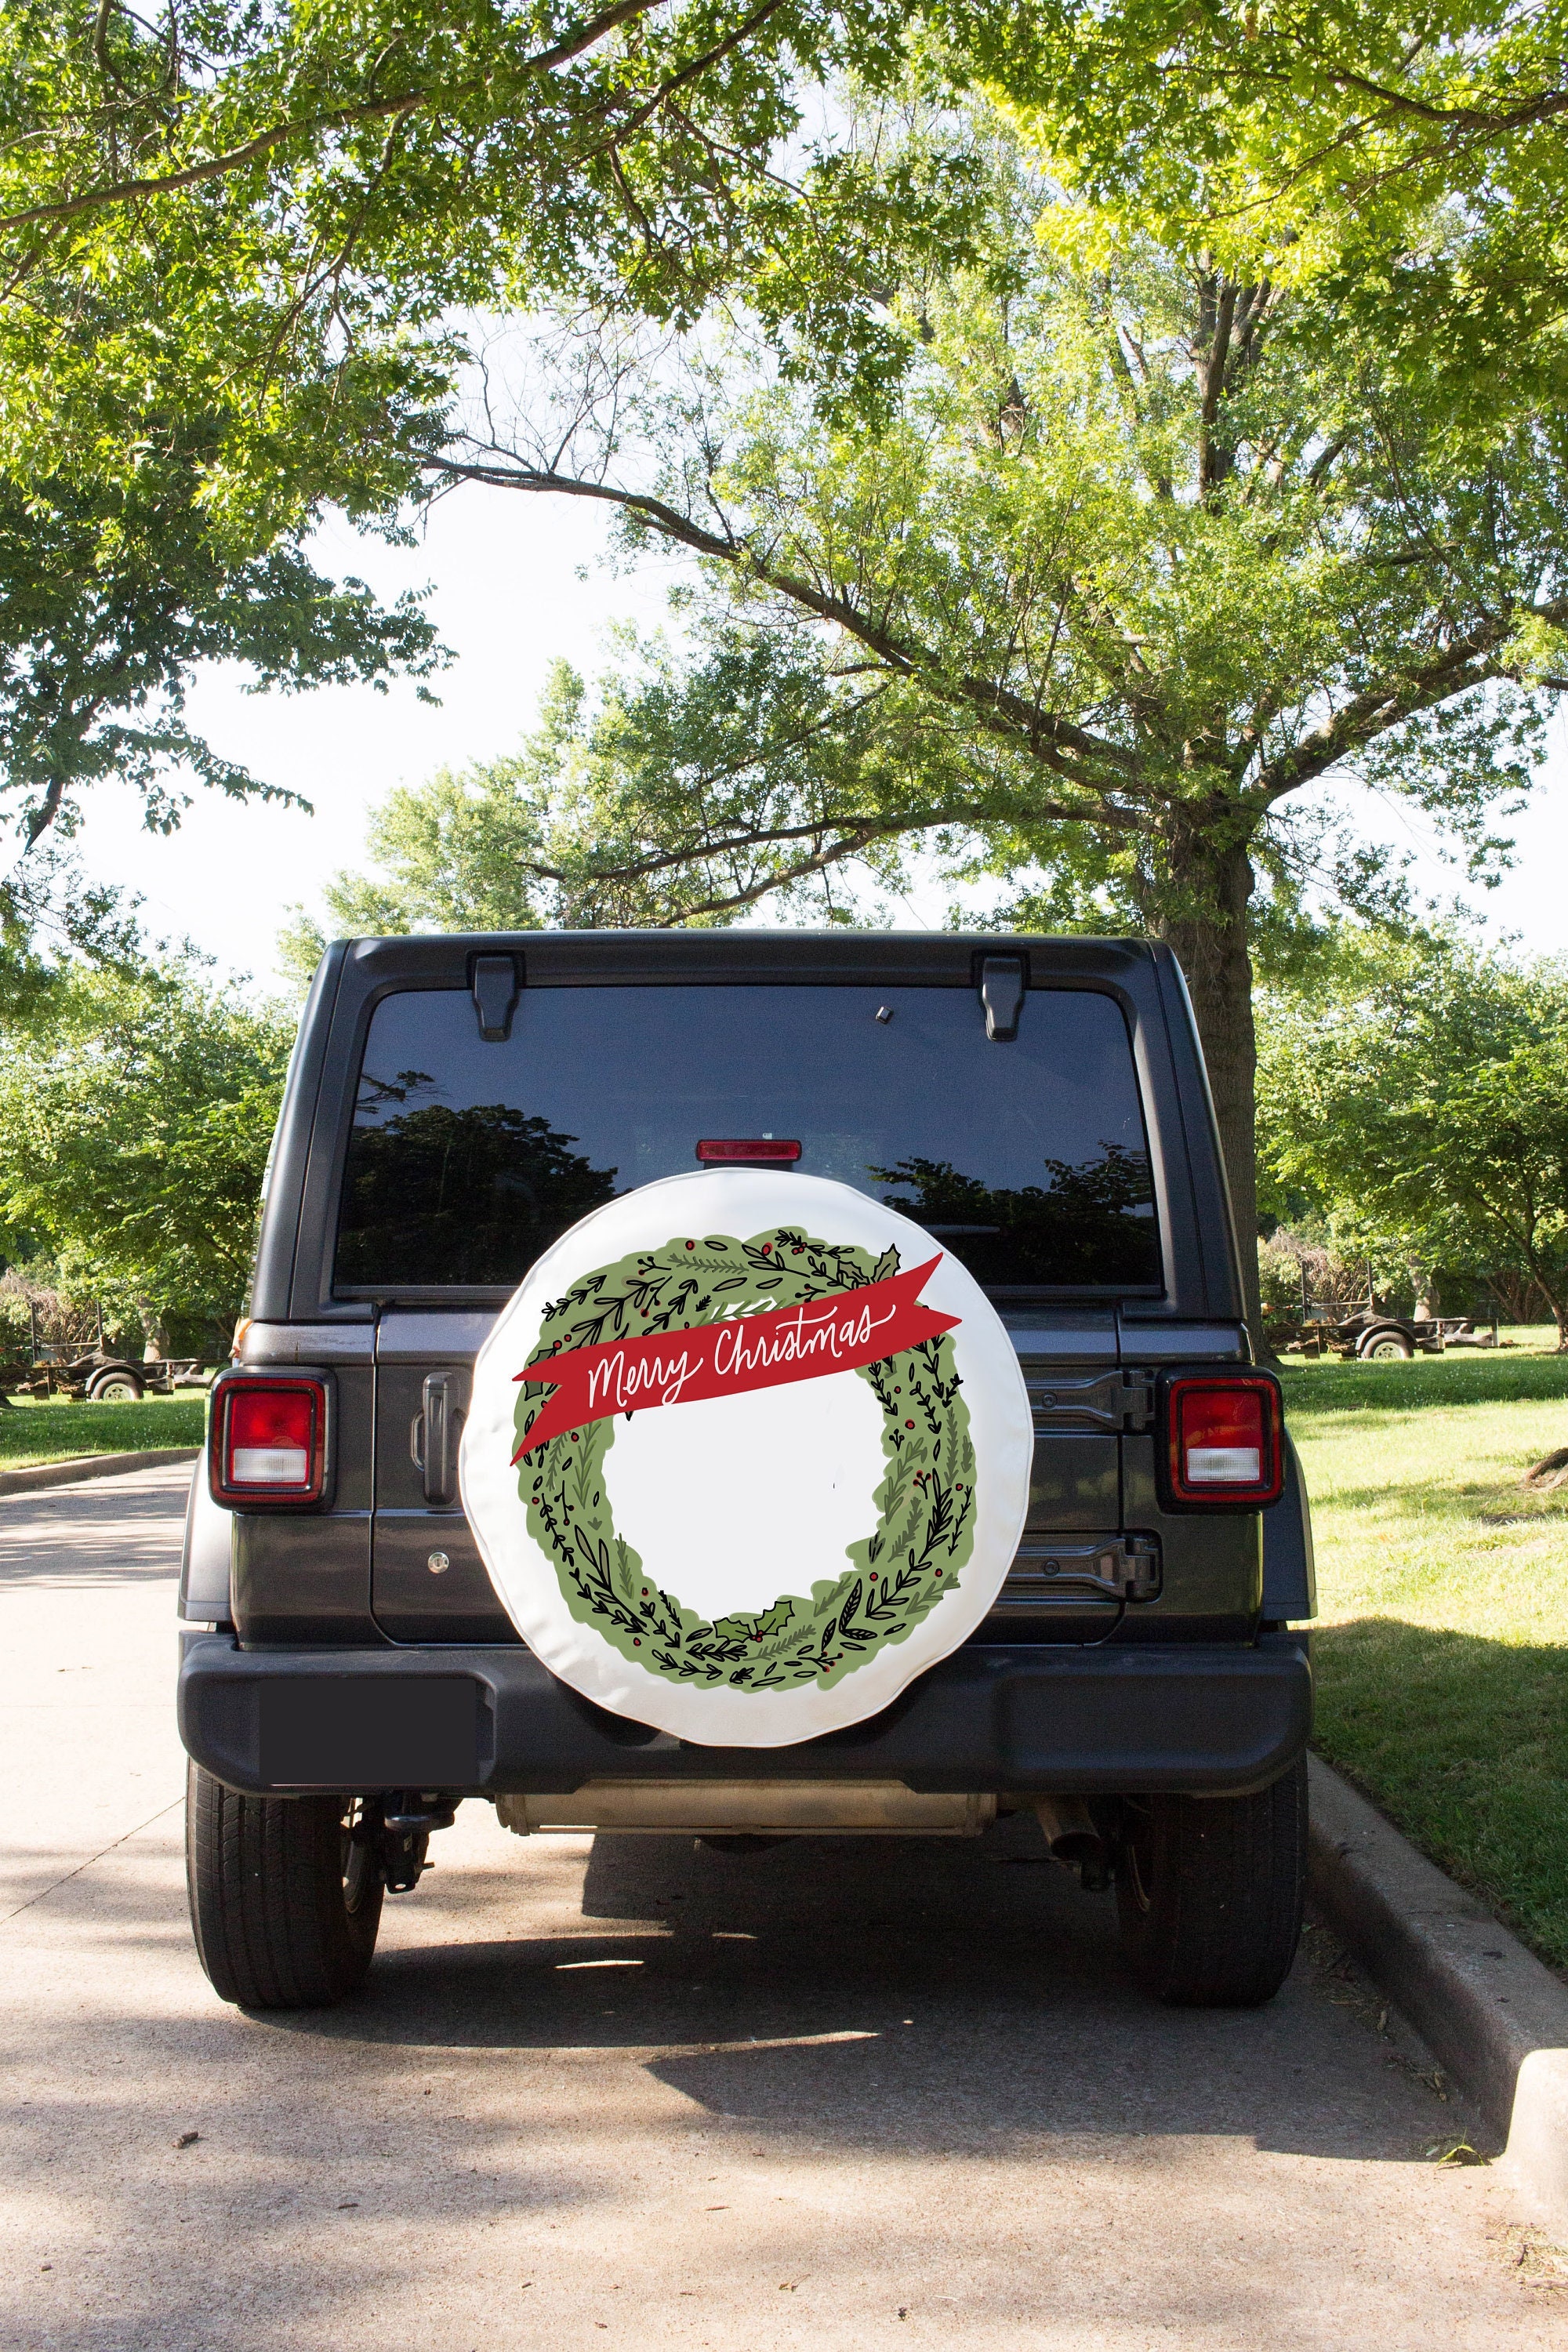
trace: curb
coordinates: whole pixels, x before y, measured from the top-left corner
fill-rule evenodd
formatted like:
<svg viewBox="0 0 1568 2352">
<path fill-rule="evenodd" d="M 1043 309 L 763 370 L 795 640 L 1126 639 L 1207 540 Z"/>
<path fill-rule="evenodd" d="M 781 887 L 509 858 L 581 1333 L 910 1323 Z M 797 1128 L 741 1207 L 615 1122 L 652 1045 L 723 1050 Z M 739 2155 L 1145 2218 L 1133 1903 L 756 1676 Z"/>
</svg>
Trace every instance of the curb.
<svg viewBox="0 0 1568 2352">
<path fill-rule="evenodd" d="M 195 1461 L 202 1451 L 201 1447 L 178 1447 L 84 1456 L 68 1461 L 0 1473 L 0 1496 L 64 1486 L 129 1471 Z"/>
<path fill-rule="evenodd" d="M 1426 1860 L 1338 1774 L 1314 1756 L 1310 1758 L 1310 1887 L 1312 1897 L 1334 1930 L 1477 2105 L 1506 2148 L 1503 2162 L 1546 2223 L 1568 2242 L 1568 1990 L 1476 1900 Z"/>
</svg>

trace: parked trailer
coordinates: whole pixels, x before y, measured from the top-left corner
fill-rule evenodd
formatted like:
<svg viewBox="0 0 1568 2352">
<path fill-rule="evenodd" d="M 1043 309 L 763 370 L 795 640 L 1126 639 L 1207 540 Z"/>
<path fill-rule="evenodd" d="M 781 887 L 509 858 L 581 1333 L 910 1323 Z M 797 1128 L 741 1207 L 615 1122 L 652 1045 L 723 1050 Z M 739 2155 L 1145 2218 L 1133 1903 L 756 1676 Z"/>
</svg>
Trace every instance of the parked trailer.
<svg viewBox="0 0 1568 2352">
<path fill-rule="evenodd" d="M 96 1349 L 68 1360 L 46 1349 L 30 1363 L 0 1368 L 0 1395 L 24 1391 L 40 1399 L 58 1394 L 78 1401 L 108 1402 L 134 1401 L 148 1393 L 169 1395 L 181 1389 L 206 1388 L 214 1375 L 204 1371 L 200 1359 L 133 1361 Z"/>
<path fill-rule="evenodd" d="M 1365 1360 L 1409 1360 L 1418 1354 L 1439 1354 L 1454 1341 L 1489 1348 L 1497 1344 L 1496 1328 L 1478 1334 L 1472 1318 L 1412 1318 L 1367 1307 L 1331 1321 L 1328 1313 L 1313 1316 L 1273 1337 L 1275 1347 L 1311 1357 L 1331 1352 L 1343 1358 Z"/>
</svg>

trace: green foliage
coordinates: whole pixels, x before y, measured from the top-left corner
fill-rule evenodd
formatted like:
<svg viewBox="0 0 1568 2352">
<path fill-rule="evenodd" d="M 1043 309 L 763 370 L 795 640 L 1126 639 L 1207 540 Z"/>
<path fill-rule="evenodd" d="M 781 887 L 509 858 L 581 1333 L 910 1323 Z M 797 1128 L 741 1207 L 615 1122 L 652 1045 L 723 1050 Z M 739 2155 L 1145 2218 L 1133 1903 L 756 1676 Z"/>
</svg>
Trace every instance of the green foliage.
<svg viewBox="0 0 1568 2352">
<path fill-rule="evenodd" d="M 1063 216 L 994 123 L 975 121 L 992 199 L 983 262 L 940 268 L 910 253 L 886 307 L 909 323 L 915 352 L 891 411 L 825 427 L 810 385 L 781 382 L 766 351 L 741 335 L 698 350 L 675 391 L 662 354 L 637 386 L 615 374 L 616 446 L 581 422 L 543 463 L 552 415 L 521 420 L 511 460 L 492 450 L 487 480 L 619 503 L 633 548 L 673 541 L 707 566 L 690 659 L 643 647 L 590 709 L 568 679 L 524 755 L 391 803 L 374 844 L 391 878 L 375 906 L 417 922 L 505 903 L 514 920 L 711 919 L 736 913 L 772 888 L 801 895 L 850 860 L 898 879 L 896 844 L 924 836 L 962 873 L 1016 876 L 1055 910 L 1161 928 L 1210 918 L 1238 853 L 1256 860 L 1286 913 L 1318 878 L 1375 902 L 1381 869 L 1289 811 L 1291 796 L 1328 777 L 1407 793 L 1486 865 L 1492 807 L 1523 790 L 1555 688 L 1533 633 L 1568 620 L 1559 565 L 1568 481 L 1553 438 L 1503 417 L 1470 424 L 1408 389 L 1332 306 L 1235 283 L 1146 238 L 1089 268 L 1056 234 Z M 345 920 L 372 903 L 345 892 L 333 909 Z"/>
<path fill-rule="evenodd" d="M 581 12 L 554 0 L 292 0 L 77 8 L 54 0 L 21 0 L 0 23 L 0 332 L 16 368 L 0 405 L 0 448 L 22 471 L 27 428 L 40 419 L 98 472 L 136 467 L 135 420 L 152 396 L 180 415 L 221 408 L 226 423 L 210 495 L 224 514 L 286 530 L 318 494 L 391 503 L 414 482 L 431 411 L 449 397 L 465 349 L 458 320 L 554 299 L 608 302 L 668 320 L 690 320 L 716 288 L 744 282 L 759 318 L 808 321 L 813 345 L 867 384 L 895 362 L 900 344 L 844 279 L 843 257 L 873 269 L 894 225 L 943 244 L 963 233 L 964 173 L 904 156 L 891 172 L 803 126 L 812 82 L 852 55 L 858 74 L 885 82 L 901 58 L 906 16 L 888 0 L 858 0 L 851 21 L 822 0 L 619 0 Z M 84 331 L 106 287 L 116 289 L 117 320 L 89 344 Z M 793 233 L 805 194 L 818 233 Z"/>
<path fill-rule="evenodd" d="M 547 1311 L 528 1368 L 542 1376 L 520 1387 L 516 1410 L 519 1489 L 535 1543 L 552 1559 L 562 1595 L 574 1619 L 591 1625 L 631 1664 L 680 1683 L 746 1692 L 828 1685 L 909 1634 L 956 1585 L 973 1550 L 974 1453 L 951 1339 L 946 1334 L 858 1370 L 882 1407 L 884 1475 L 876 1491 L 877 1528 L 847 1546 L 848 1570 L 813 1583 L 809 1595 L 782 1595 L 761 1615 L 707 1621 L 651 1581 L 645 1582 L 641 1556 L 615 1525 L 604 1469 L 616 1431 L 614 1415 L 546 1440 L 532 1453 L 521 1450 L 549 1403 L 544 1386 L 551 1357 L 631 1334 L 681 1333 L 744 1309 L 787 1307 L 857 1287 L 898 1272 L 896 1251 L 874 1262 L 868 1251 L 824 1242 L 787 1227 L 742 1240 L 715 1234 L 636 1255 L 586 1275 Z"/>
<path fill-rule="evenodd" d="M 154 1334 L 174 1315 L 224 1325 L 237 1312 L 248 1277 L 261 1186 L 292 1034 L 289 1024 L 206 983 L 188 963 L 132 973 L 82 970 L 67 976 L 47 1018 L 0 1045 L 0 1214 L 44 1240 L 58 1256 L 61 1288 L 129 1313 Z"/>
<path fill-rule="evenodd" d="M 1007 917 L 1155 931 L 1177 948 L 1194 992 L 1243 1233 L 1252 1220 L 1250 944 L 1260 936 L 1288 961 L 1303 902 L 1324 887 L 1370 911 L 1388 902 L 1386 863 L 1343 835 L 1343 801 L 1294 812 L 1311 788 L 1402 794 L 1437 822 L 1479 874 L 1496 861 L 1495 823 L 1523 793 L 1561 678 L 1546 652 L 1568 620 L 1568 472 L 1556 424 L 1499 404 L 1483 414 L 1405 374 L 1365 320 L 1322 287 L 1241 278 L 1147 231 L 1084 247 L 1083 213 L 1033 173 L 1002 123 L 977 110 L 963 131 L 990 203 L 973 250 L 947 263 L 911 250 L 874 298 L 910 335 L 907 368 L 873 412 L 825 408 L 803 351 L 794 377 L 739 323 L 636 368 L 612 338 L 597 380 L 578 354 L 505 445 L 496 419 L 447 475 L 619 503 L 630 550 L 676 545 L 705 567 L 704 646 L 670 715 L 675 744 L 701 708 L 714 645 L 766 663 L 839 737 L 797 767 L 615 752 L 578 820 L 574 854 L 521 852 L 534 881 L 585 873 L 605 896 L 657 879 L 664 903 L 714 918 L 754 904 L 769 886 L 834 912 L 825 879 L 857 859 L 897 880 L 900 845 L 925 846 L 959 880 L 1005 880 L 1017 893 Z M 855 134 L 883 154 L 911 118 L 867 110 Z"/>
<path fill-rule="evenodd" d="M 295 544 L 226 545 L 204 504 L 211 438 L 170 423 L 125 483 L 107 483 L 60 474 L 24 482 L 0 470 L 0 790 L 14 796 L 18 824 L 34 843 L 52 825 L 73 830 L 81 789 L 110 777 L 142 793 L 149 825 L 170 831 L 188 796 L 171 778 L 183 773 L 236 798 L 296 799 L 214 751 L 182 716 L 187 680 L 199 663 L 226 660 L 245 665 L 257 689 L 427 676 L 439 661 L 431 625 L 408 595 L 384 611 L 359 581 L 327 581 Z"/>
<path fill-rule="evenodd" d="M 553 665 L 535 727 L 518 752 L 395 791 L 371 819 L 367 843 L 376 871 L 337 876 L 321 895 L 335 932 L 353 936 L 433 929 L 640 927 L 726 923 L 760 898 L 793 894 L 833 918 L 845 905 L 830 877 L 853 854 L 889 881 L 898 877 L 896 856 L 880 852 L 874 826 L 842 840 L 837 812 L 888 756 L 876 686 L 838 679 L 825 668 L 819 642 L 800 628 L 781 636 L 721 624 L 683 660 L 664 641 L 619 636 L 622 667 L 605 675 L 592 695 L 566 663 Z M 324 944 L 321 925 L 302 909 L 282 940 L 282 961 L 300 980 L 309 976 Z"/>
<path fill-rule="evenodd" d="M 0 772 L 32 836 L 70 810 L 75 791 L 110 772 L 142 789 L 153 824 L 175 822 L 188 775 L 231 793 L 273 793 L 184 725 L 184 693 L 194 666 L 219 658 L 247 665 L 258 688 L 428 674 L 438 659 L 429 625 L 408 598 L 382 612 L 360 583 L 321 579 L 302 551 L 328 509 L 395 536 L 443 442 L 470 352 L 459 321 L 554 294 L 687 320 L 714 288 L 744 277 L 757 318 L 810 320 L 812 345 L 868 390 L 898 361 L 904 340 L 850 294 L 826 232 L 837 222 L 860 268 L 874 269 L 890 235 L 960 239 L 969 197 L 964 170 L 902 155 L 892 169 L 800 139 L 801 80 L 841 54 L 846 26 L 820 0 L 765 0 L 762 7 L 621 0 L 584 17 L 553 3 L 319 0 L 88 9 L 23 0 L 0 20 Z M 862 0 L 853 38 L 860 71 L 886 76 L 898 52 L 903 19 L 887 0 Z M 802 242 L 784 234 L 809 189 L 818 234 Z M 798 184 L 771 168 L 789 141 Z"/>
<path fill-rule="evenodd" d="M 1307 12 L 1267 0 L 1205 0 L 1173 8 L 1167 0 L 1058 1 L 1023 11 L 973 11 L 937 0 L 952 65 L 1005 93 L 1067 183 L 1119 227 L 1149 226 L 1242 274 L 1331 281 L 1358 302 L 1415 365 L 1439 369 L 1483 401 L 1534 366 L 1531 331 L 1553 325 L 1564 309 L 1561 225 L 1568 182 L 1563 9 L 1458 0 L 1415 14 L 1372 0 L 1329 0 Z"/>
<path fill-rule="evenodd" d="M 1568 1347 L 1568 967 L 1550 961 L 1520 967 L 1479 954 L 1454 937 L 1394 943 L 1384 937 L 1356 943 L 1331 991 L 1269 1001 L 1260 1025 L 1259 1154 L 1276 1184 L 1308 1192 L 1326 1209 L 1342 1243 L 1371 1234 L 1395 1244 L 1411 1265 L 1509 1273 L 1538 1286 Z"/>
</svg>

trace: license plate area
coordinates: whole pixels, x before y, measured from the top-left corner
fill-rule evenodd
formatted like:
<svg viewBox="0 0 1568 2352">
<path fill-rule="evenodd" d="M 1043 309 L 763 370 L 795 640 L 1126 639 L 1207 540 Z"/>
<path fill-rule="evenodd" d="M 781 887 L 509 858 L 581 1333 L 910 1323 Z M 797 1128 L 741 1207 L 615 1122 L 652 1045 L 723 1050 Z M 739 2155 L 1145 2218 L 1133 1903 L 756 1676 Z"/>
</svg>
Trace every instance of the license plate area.
<svg viewBox="0 0 1568 2352">
<path fill-rule="evenodd" d="M 479 1780 L 479 1688 L 471 1677 L 312 1675 L 259 1682 L 259 1776 L 274 1789 L 367 1791 L 387 1787 L 466 1788 Z"/>
</svg>

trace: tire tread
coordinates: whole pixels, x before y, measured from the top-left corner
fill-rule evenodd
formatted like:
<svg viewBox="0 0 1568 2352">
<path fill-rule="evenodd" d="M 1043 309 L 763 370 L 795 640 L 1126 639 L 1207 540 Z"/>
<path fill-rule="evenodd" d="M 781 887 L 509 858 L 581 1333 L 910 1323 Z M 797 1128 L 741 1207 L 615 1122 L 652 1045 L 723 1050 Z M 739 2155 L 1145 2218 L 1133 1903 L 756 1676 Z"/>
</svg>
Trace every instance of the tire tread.
<svg viewBox="0 0 1568 2352">
<path fill-rule="evenodd" d="M 1237 1799 L 1159 1798 L 1152 1801 L 1154 1884 L 1148 1910 L 1140 1909 L 1124 1866 L 1119 1873 L 1119 1899 L 1124 1941 L 1139 1978 L 1156 1997 L 1173 2006 L 1255 2007 L 1273 1997 L 1289 1971 L 1299 1944 L 1304 1904 L 1307 1849 L 1307 1778 L 1304 1759 L 1261 1792 Z"/>
<path fill-rule="evenodd" d="M 188 1769 L 186 1822 L 187 1881 L 193 1929 L 201 1964 L 220 1998 L 251 2010 L 331 2007 L 363 1982 L 373 1958 L 381 1906 L 380 1886 L 366 1893 L 352 1915 L 344 1898 L 340 1856 L 341 1802 L 333 1797 L 261 1798 L 233 1791 L 192 1762 Z"/>
</svg>

